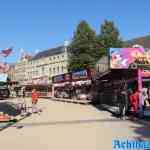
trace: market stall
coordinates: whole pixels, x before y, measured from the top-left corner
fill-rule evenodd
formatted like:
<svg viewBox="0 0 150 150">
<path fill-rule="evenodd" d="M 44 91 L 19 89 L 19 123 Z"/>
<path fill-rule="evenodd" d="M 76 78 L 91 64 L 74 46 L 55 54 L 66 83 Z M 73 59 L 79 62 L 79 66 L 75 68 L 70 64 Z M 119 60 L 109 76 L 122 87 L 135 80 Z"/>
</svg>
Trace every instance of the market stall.
<svg viewBox="0 0 150 150">
<path fill-rule="evenodd" d="M 145 115 L 149 115 L 150 117 L 150 110 L 149 108 L 150 104 L 149 95 L 150 81 L 150 71 L 149 73 L 150 67 L 150 49 L 146 48 L 111 48 L 109 52 L 110 64 L 110 69 L 113 70 L 115 69 L 120 70 L 124 69 L 125 70 L 134 72 L 136 71 L 137 72 L 136 74 L 137 82 L 134 83 L 134 88 L 130 88 L 130 91 L 131 89 L 133 95 L 129 98 L 131 98 L 131 102 L 133 107 L 136 108 L 137 113 L 141 116 Z M 125 73 L 123 77 L 121 78 L 125 80 L 125 76 L 128 76 Z M 134 103 L 133 101 L 134 99 Z"/>
<path fill-rule="evenodd" d="M 87 70 L 80 70 L 78 71 L 72 72 L 55 76 L 53 78 L 53 92 L 55 97 L 59 98 L 82 99 L 89 99 L 89 94 L 91 83 L 91 76 L 89 71 Z"/>
</svg>

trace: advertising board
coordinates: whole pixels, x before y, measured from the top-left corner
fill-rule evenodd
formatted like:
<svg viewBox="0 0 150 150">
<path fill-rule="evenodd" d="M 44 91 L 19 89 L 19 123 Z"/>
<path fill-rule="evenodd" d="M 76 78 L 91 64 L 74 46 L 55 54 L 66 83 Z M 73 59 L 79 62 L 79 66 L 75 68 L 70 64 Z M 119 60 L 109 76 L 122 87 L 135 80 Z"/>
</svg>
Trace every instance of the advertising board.
<svg viewBox="0 0 150 150">
<path fill-rule="evenodd" d="M 113 69 L 136 69 L 141 68 L 145 69 L 150 68 L 150 49 L 146 48 L 111 48 L 109 52 L 109 56 L 110 68 Z"/>
<path fill-rule="evenodd" d="M 54 83 L 65 82 L 66 82 L 71 80 L 71 74 L 69 73 L 65 73 L 67 74 L 62 74 L 54 76 L 53 77 L 52 79 Z"/>
<path fill-rule="evenodd" d="M 88 74 L 87 70 L 82 70 L 80 71 L 72 72 L 72 80 L 75 80 L 84 79 L 88 78 Z"/>
</svg>

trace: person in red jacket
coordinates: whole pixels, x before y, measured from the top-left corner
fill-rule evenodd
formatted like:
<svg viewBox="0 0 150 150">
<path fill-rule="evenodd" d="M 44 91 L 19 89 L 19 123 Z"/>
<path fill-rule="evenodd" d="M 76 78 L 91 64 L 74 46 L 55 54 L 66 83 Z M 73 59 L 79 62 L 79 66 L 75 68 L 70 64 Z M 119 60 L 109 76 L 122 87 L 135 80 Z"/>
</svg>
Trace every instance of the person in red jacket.
<svg viewBox="0 0 150 150">
<path fill-rule="evenodd" d="M 38 113 L 38 110 L 36 105 L 38 101 L 39 93 L 34 89 L 33 89 L 31 97 L 32 97 L 32 113 Z"/>
<path fill-rule="evenodd" d="M 130 99 L 132 106 L 131 112 L 132 111 L 135 115 L 138 111 L 139 99 L 139 92 L 138 89 L 135 93 L 130 96 Z"/>
</svg>

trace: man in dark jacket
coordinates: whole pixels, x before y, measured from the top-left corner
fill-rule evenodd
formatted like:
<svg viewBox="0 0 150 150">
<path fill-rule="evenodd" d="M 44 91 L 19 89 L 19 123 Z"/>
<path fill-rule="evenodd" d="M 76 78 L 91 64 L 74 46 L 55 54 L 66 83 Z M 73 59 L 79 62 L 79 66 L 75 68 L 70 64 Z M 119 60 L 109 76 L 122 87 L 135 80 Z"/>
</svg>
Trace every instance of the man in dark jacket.
<svg viewBox="0 0 150 150">
<path fill-rule="evenodd" d="M 120 117 L 121 119 L 125 120 L 126 114 L 126 113 L 128 109 L 129 103 L 128 105 L 129 100 L 128 99 L 128 95 L 126 85 L 125 83 L 120 91 L 119 96 L 119 103 Z"/>
</svg>

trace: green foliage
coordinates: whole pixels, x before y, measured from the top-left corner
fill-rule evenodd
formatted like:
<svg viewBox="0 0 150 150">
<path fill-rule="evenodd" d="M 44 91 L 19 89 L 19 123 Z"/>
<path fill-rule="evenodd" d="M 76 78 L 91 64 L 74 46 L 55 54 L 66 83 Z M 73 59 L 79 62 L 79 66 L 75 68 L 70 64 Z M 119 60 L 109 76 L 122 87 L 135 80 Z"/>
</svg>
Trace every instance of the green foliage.
<svg viewBox="0 0 150 150">
<path fill-rule="evenodd" d="M 123 45 L 123 43 L 120 37 L 118 29 L 117 29 L 112 21 L 105 21 L 101 26 L 101 31 L 100 35 L 97 36 L 95 31 L 91 28 L 87 22 L 83 20 L 84 21 L 81 21 L 77 27 L 76 32 L 75 30 L 74 35 L 71 43 L 69 47 L 70 58 L 69 61 L 69 69 L 70 71 L 80 69 L 90 68 L 94 68 L 96 63 L 101 57 L 101 56 L 106 55 L 109 48 L 114 47 L 122 47 Z"/>
<path fill-rule="evenodd" d="M 109 49 L 109 48 L 113 47 L 117 48 L 118 47 L 122 47 L 123 45 L 123 43 L 120 37 L 120 35 L 119 31 L 112 21 L 108 21 L 106 20 L 101 26 L 101 32 L 99 36 L 98 37 L 99 40 L 98 41 L 100 42 L 102 53 L 106 55 Z"/>
<path fill-rule="evenodd" d="M 81 21 L 77 27 L 76 31 L 74 33 L 73 39 L 69 47 L 70 57 L 69 65 L 69 69 L 70 71 L 78 69 L 93 68 L 95 64 L 100 57 L 99 46 L 97 42 L 96 32 L 93 30 L 91 28 L 86 21 Z"/>
</svg>

